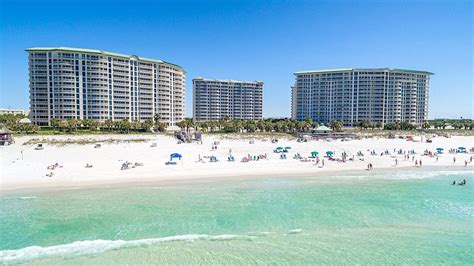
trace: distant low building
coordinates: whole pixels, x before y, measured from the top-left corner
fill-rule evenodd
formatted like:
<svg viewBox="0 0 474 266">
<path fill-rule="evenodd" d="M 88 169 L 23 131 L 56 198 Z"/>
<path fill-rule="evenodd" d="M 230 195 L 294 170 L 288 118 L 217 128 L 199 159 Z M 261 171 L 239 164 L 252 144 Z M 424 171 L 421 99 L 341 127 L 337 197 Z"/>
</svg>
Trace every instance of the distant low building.
<svg viewBox="0 0 474 266">
<path fill-rule="evenodd" d="M 263 82 L 259 81 L 216 80 L 214 79 L 195 78 L 193 81 L 193 120 L 199 122 L 223 119 L 223 118 L 234 119 L 258 120 L 263 118 Z"/>
<path fill-rule="evenodd" d="M 406 121 L 417 124 L 423 124 L 428 118 L 428 101 L 430 76 L 434 73 L 423 71 L 386 68 L 379 68 L 375 69 L 342 69 L 307 71 L 295 72 L 295 83 L 292 89 L 292 118 L 299 121 L 310 118 L 319 123 L 328 123 L 332 120 L 342 120 L 345 126 L 354 126 L 360 121 L 389 123 Z"/>
<path fill-rule="evenodd" d="M 14 114 L 23 115 L 27 115 L 28 111 L 23 110 L 19 109 L 7 109 L 1 108 L 0 110 L 0 114 Z"/>
</svg>

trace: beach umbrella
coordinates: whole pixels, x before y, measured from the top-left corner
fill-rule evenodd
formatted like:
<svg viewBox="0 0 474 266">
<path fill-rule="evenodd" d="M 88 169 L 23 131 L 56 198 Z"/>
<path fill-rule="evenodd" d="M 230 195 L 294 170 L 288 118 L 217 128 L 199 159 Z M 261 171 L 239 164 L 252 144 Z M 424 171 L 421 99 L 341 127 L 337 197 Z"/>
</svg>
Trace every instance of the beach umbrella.
<svg viewBox="0 0 474 266">
<path fill-rule="evenodd" d="M 459 150 L 466 150 L 466 148 L 464 147 L 458 147 Z"/>
<path fill-rule="evenodd" d="M 180 160 L 182 157 L 182 155 L 178 153 L 174 153 L 170 155 L 170 161 L 174 158 L 178 158 Z"/>
<path fill-rule="evenodd" d="M 315 157 L 316 156 L 320 153 L 319 152 L 313 151 L 312 153 L 311 151 L 311 156 Z"/>
<path fill-rule="evenodd" d="M 287 150 L 292 149 L 290 148 L 292 147 L 288 146 L 284 148 Z"/>
<path fill-rule="evenodd" d="M 333 151 L 327 151 L 326 154 L 328 157 L 332 157 L 334 153 Z"/>
<path fill-rule="evenodd" d="M 276 150 L 282 150 L 284 148 L 282 147 L 277 147 Z"/>
<path fill-rule="evenodd" d="M 445 149 L 441 148 L 436 148 L 436 150 L 439 152 L 441 152 Z"/>
</svg>

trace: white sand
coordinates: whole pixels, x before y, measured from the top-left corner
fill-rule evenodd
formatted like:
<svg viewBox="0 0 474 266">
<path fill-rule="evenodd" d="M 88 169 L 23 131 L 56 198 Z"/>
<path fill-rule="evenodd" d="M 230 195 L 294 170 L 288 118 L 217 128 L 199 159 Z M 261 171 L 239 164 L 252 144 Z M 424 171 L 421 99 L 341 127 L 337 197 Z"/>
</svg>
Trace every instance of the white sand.
<svg viewBox="0 0 474 266">
<path fill-rule="evenodd" d="M 404 160 L 402 155 L 396 155 L 392 149 L 416 150 L 415 160 L 422 160 L 423 167 L 434 166 L 464 166 L 464 161 L 469 159 L 474 154 L 449 154 L 447 150 L 461 146 L 469 149 L 474 146 L 474 137 L 454 137 L 448 138 L 440 137 L 434 138 L 432 143 L 407 141 L 402 139 L 367 139 L 347 141 L 310 141 L 306 143 L 298 143 L 294 140 L 280 139 L 279 143 L 273 144 L 268 140 L 255 140 L 255 144 L 250 144 L 248 139 L 235 140 L 223 139 L 214 135 L 204 135 L 204 144 L 177 144 L 175 139 L 167 136 L 135 135 L 94 136 L 47 136 L 48 139 L 90 139 L 101 140 L 113 138 L 122 140 L 144 138 L 149 141 L 137 143 L 102 144 L 102 148 L 96 149 L 93 144 L 83 145 L 71 144 L 64 146 L 45 145 L 44 150 L 34 150 L 35 145 L 22 145 L 27 141 L 38 136 L 16 138 L 16 144 L 0 148 L 1 161 L 0 168 L 0 190 L 10 190 L 27 188 L 67 186 L 78 186 L 149 181 L 180 180 L 200 178 L 223 178 L 233 176 L 247 177 L 298 174 L 310 174 L 327 171 L 349 170 L 366 171 L 367 163 L 373 163 L 373 169 L 414 167 L 414 162 Z M 338 158 L 344 150 L 350 158 L 360 150 L 365 154 L 364 161 L 357 160 L 344 163 L 326 160 L 323 169 L 310 162 L 301 162 L 292 158 L 297 151 L 306 158 L 314 150 L 320 152 L 320 159 L 328 151 L 335 151 Z M 292 146 L 286 160 L 280 159 L 280 155 L 272 152 L 276 146 Z M 246 155 L 257 155 L 266 153 L 269 159 L 244 163 L 239 161 Z M 438 147 L 445 148 L 445 153 L 438 156 L 439 160 L 422 155 L 425 149 L 433 151 Z M 164 165 L 172 152 L 183 154 L 182 160 L 176 160 L 178 165 Z M 215 155 L 220 160 L 216 163 L 203 163 L 197 162 L 199 154 L 203 156 Z M 124 161 L 144 163 L 142 166 L 126 170 L 119 170 Z M 236 162 L 227 162 L 228 150 L 232 149 Z M 63 167 L 48 171 L 47 166 L 57 163 Z M 216 151 L 211 150 L 212 141 L 221 141 Z M 367 149 L 375 149 L 377 156 L 371 156 Z M 387 148 L 392 155 L 379 156 Z M 92 164 L 94 168 L 84 168 L 87 163 Z M 51 172 L 55 173 L 52 178 L 45 175 Z M 155 141 L 159 147 L 149 147 Z M 453 163 L 454 155 L 458 161 Z M 395 167 L 395 158 L 399 160 Z M 473 164 L 467 164 L 470 169 Z"/>
</svg>

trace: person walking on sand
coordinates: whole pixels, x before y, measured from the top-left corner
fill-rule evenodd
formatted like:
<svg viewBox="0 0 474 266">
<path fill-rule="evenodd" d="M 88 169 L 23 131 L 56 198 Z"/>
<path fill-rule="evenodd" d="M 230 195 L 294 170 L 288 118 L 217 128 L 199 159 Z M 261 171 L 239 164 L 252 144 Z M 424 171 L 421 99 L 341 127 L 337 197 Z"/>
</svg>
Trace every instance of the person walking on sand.
<svg viewBox="0 0 474 266">
<path fill-rule="evenodd" d="M 322 167 L 326 166 L 325 165 L 325 161 L 326 160 L 322 159 Z"/>
<path fill-rule="evenodd" d="M 395 159 L 395 166 L 399 165 L 398 164 L 398 159 Z"/>
<path fill-rule="evenodd" d="M 465 166 L 466 168 L 468 163 L 467 160 L 465 160 Z"/>
<path fill-rule="evenodd" d="M 454 155 L 453 159 L 453 163 L 456 163 L 456 157 Z"/>
<path fill-rule="evenodd" d="M 415 166 L 418 167 L 418 160 L 415 161 Z"/>
<path fill-rule="evenodd" d="M 422 167 L 422 160 L 420 159 L 419 163 L 419 167 Z"/>
<path fill-rule="evenodd" d="M 436 162 L 438 162 L 439 158 L 439 156 L 436 157 Z"/>
</svg>

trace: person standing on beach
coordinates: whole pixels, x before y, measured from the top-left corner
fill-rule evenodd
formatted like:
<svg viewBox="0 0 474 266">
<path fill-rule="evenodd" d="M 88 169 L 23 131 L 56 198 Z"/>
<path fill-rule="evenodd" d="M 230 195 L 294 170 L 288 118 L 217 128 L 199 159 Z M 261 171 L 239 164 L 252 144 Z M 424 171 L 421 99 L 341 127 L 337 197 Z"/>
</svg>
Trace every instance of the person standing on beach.
<svg viewBox="0 0 474 266">
<path fill-rule="evenodd" d="M 468 163 L 467 160 L 465 160 L 465 166 L 466 168 Z"/>
<path fill-rule="evenodd" d="M 453 163 L 456 163 L 456 157 L 454 155 L 453 159 Z"/>
<path fill-rule="evenodd" d="M 415 161 L 415 166 L 418 167 L 418 160 Z"/>
<path fill-rule="evenodd" d="M 398 159 L 395 159 L 395 166 L 399 165 L 398 164 Z"/>
<path fill-rule="evenodd" d="M 422 160 L 420 159 L 419 163 L 419 167 L 423 166 L 422 165 Z"/>
<path fill-rule="evenodd" d="M 439 158 L 439 156 L 436 157 L 436 162 L 438 162 Z"/>
</svg>

